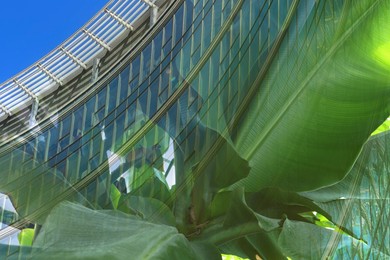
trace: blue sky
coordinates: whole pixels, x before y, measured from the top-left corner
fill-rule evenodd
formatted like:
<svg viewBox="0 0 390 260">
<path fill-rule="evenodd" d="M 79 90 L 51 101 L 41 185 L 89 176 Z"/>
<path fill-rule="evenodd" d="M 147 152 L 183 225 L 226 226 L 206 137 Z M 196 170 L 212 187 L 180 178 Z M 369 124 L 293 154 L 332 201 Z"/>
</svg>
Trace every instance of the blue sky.
<svg viewBox="0 0 390 260">
<path fill-rule="evenodd" d="M 5 0 L 1 2 L 0 29 L 0 83 L 1 83 L 31 65 L 60 44 L 81 27 L 109 1 L 107 0 L 35 0 L 15 1 Z"/>
</svg>

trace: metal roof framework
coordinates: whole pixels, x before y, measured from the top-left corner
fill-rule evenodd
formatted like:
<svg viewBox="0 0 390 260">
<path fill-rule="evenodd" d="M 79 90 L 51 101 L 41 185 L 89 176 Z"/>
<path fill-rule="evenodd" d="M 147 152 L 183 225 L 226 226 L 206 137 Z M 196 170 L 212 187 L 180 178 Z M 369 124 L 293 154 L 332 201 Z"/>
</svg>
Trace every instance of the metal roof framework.
<svg viewBox="0 0 390 260">
<path fill-rule="evenodd" d="M 91 67 L 95 59 L 102 58 L 106 53 L 114 48 L 132 31 L 136 30 L 138 26 L 142 23 L 142 19 L 150 15 L 149 8 L 157 8 L 155 1 L 143 0 L 111 0 L 86 24 L 63 43 L 37 62 L 15 76 L 0 85 L 0 122 L 11 116 L 26 107 L 38 103 L 40 98 L 48 95 L 74 78 L 85 70 Z"/>
</svg>

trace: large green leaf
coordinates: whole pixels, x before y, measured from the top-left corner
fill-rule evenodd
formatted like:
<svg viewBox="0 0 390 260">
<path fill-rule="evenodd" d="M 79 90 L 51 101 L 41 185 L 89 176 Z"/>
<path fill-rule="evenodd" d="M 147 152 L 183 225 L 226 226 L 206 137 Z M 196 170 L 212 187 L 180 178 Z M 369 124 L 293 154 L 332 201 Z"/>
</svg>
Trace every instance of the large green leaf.
<svg viewBox="0 0 390 260">
<path fill-rule="evenodd" d="M 32 259 L 140 259 L 199 259 L 190 244 L 184 236 L 178 233 L 174 227 L 163 225 L 158 225 L 147 222 L 123 213 L 112 211 L 97 211 L 91 210 L 76 204 L 65 202 L 57 207 L 51 212 L 46 221 L 42 230 L 35 241 L 32 253 Z"/>
<path fill-rule="evenodd" d="M 200 235 L 201 239 L 205 237 L 219 246 L 221 252 L 254 259 L 258 256 L 267 259 L 284 259 L 288 256 L 294 256 L 300 259 L 304 256 L 310 258 L 321 254 L 329 241 L 332 235 L 337 234 L 354 243 L 364 243 L 347 228 L 333 224 L 329 214 L 311 200 L 292 192 L 288 192 L 277 189 L 268 188 L 259 192 L 243 194 L 243 190 L 231 192 L 226 191 L 218 194 L 210 206 L 211 216 L 210 223 Z M 313 249 L 304 248 L 305 243 L 297 242 L 295 237 L 288 238 L 289 232 L 294 232 L 302 237 L 301 241 L 312 241 Z M 219 221 L 223 221 L 223 225 L 218 225 Z M 312 235 L 316 237 L 313 241 Z"/>
<path fill-rule="evenodd" d="M 271 218 L 282 219 L 287 218 L 295 220 L 304 221 L 310 221 L 311 223 L 315 223 L 315 221 L 306 220 L 302 218 L 302 214 L 309 212 L 317 212 L 321 214 L 331 220 L 331 216 L 312 201 L 298 194 L 293 192 L 285 191 L 275 188 L 266 188 L 258 192 L 246 194 L 246 200 L 249 207 L 256 212 L 263 215 Z"/>
<path fill-rule="evenodd" d="M 219 68 L 232 82 L 215 87 L 208 75 L 200 75 L 210 86 L 199 86 L 205 89 L 222 91 L 204 96 L 206 103 L 214 103 L 204 107 L 206 124 L 228 140 L 221 153 L 211 153 L 212 158 L 203 158 L 199 164 L 208 161 L 202 171 L 195 167 L 195 176 L 189 176 L 177 166 L 177 176 L 182 175 L 184 180 L 177 187 L 175 197 L 187 199 L 187 193 L 180 191 L 185 181 L 193 189 L 191 198 L 195 208 L 196 232 L 188 235 L 190 242 L 174 228 L 160 223 L 174 225 L 172 216 L 153 219 L 159 211 L 185 209 L 185 219 L 190 219 L 192 211 L 186 203 L 173 205 L 172 193 L 156 172 L 141 170 L 135 176 L 130 194 L 120 202 L 114 199 L 115 204 L 136 217 L 112 211 L 93 211 L 74 204 L 65 203 L 54 209 L 48 218 L 34 245 L 33 255 L 36 259 L 55 258 L 85 259 L 146 258 L 189 259 L 198 257 L 202 259 L 218 258 L 214 244 L 223 252 L 254 258 L 258 256 L 275 259 L 291 256 L 297 258 L 314 258 L 348 252 L 352 258 L 359 256 L 387 257 L 388 233 L 388 178 L 381 175 L 388 158 L 381 153 L 371 155 L 363 151 L 362 155 L 375 162 L 369 165 L 367 177 L 349 175 L 339 184 L 313 192 L 300 194 L 311 198 L 306 199 L 292 192 L 318 189 L 341 180 L 350 169 L 370 133 L 390 115 L 390 63 L 388 59 L 390 36 L 390 3 L 384 0 L 362 1 L 315 1 L 312 9 L 307 7 L 310 1 L 291 1 L 291 12 L 280 28 L 279 37 L 268 36 L 276 29 L 269 25 L 267 35 L 248 36 L 247 39 L 266 38 L 267 51 L 257 52 L 269 58 L 258 61 L 263 64 L 253 87 L 258 90 L 252 98 L 242 102 L 243 116 L 236 114 L 236 103 L 241 105 L 241 98 L 227 103 L 234 108 L 224 108 L 222 103 L 212 101 L 217 96 L 232 98 L 237 94 L 232 89 L 244 85 L 245 77 L 245 45 L 250 42 L 237 37 L 229 55 L 240 68 Z M 17 209 L 25 219 L 42 223 L 41 215 L 35 217 L 34 212 L 46 213 L 65 197 L 60 196 L 71 189 L 61 174 L 31 160 L 25 160 L 25 154 L 16 150 L 14 154 L 0 162 L 0 189 L 10 194 Z M 302 216 L 306 211 L 316 211 L 352 231 L 360 236 L 361 240 L 355 239 L 342 232 L 334 232 L 305 222 L 317 222 Z M 152 146 L 162 140 L 168 145 L 167 133 L 158 128 L 138 143 L 142 149 Z M 219 65 L 222 48 L 215 49 L 207 66 Z M 245 194 L 243 189 L 219 191 L 232 183 L 233 187 L 241 186 L 254 193 Z M 9 169 L 7 160 L 26 162 L 17 169 Z M 130 137 L 120 137 L 113 151 L 117 151 Z M 249 9 L 251 1 L 233 1 L 229 8 L 233 8 L 235 2 Z M 233 38 L 237 28 L 233 24 L 225 35 Z M 365 158 L 355 166 L 366 170 Z M 132 150 L 132 146 L 120 152 L 123 157 Z M 230 129 L 232 119 L 240 123 L 234 129 Z M 250 165 L 250 174 L 245 180 L 233 183 L 246 175 Z M 207 149 L 219 148 L 206 140 Z M 363 185 L 358 194 L 355 189 L 357 185 Z M 245 20 L 238 16 L 228 21 Z M 224 85 L 234 87 L 224 92 Z M 133 135 L 140 126 L 127 133 Z M 350 195 L 345 188 L 351 188 L 354 192 Z M 177 165 L 183 162 L 175 155 Z M 236 87 L 233 77 L 239 78 Z M 265 13 L 274 13 L 271 7 Z M 144 160 L 144 154 L 136 154 Z M 314 204 L 310 199 L 316 200 L 318 205 Z M 184 167 L 186 171 L 193 165 Z"/>
<path fill-rule="evenodd" d="M 267 73 L 259 76 L 260 82 L 257 82 L 258 92 L 248 107 L 237 131 L 236 145 L 240 154 L 250 162 L 251 170 L 249 175 L 241 184 L 251 191 L 257 191 L 264 187 L 273 186 L 296 191 L 311 190 L 332 184 L 342 179 L 351 167 L 365 142 L 370 135 L 390 114 L 390 65 L 377 55 L 379 49 L 389 52 L 390 32 L 390 5 L 389 1 L 370 0 L 354 2 L 351 6 L 347 0 L 341 5 L 334 5 L 332 1 L 317 1 L 310 16 L 305 17 L 305 1 L 301 1 L 290 23 L 286 34 L 277 48 L 272 62 L 268 63 Z M 303 28 L 298 26 L 304 22 Z"/>
<path fill-rule="evenodd" d="M 297 222 L 286 219 L 281 232 L 277 239 L 279 247 L 283 250 L 284 254 L 289 257 L 293 259 L 322 259 L 329 243 L 331 243 L 332 233 L 333 235 L 334 231 L 321 228 L 317 226 L 301 222 Z M 346 239 L 353 239 L 349 237 L 346 237 Z"/>
<path fill-rule="evenodd" d="M 132 195 L 149 198 L 154 198 L 163 202 L 170 206 L 171 200 L 172 195 L 166 183 L 161 181 L 161 177 L 160 179 L 157 174 L 158 174 L 162 173 L 155 169 L 149 169 L 151 170 L 151 174 L 148 178 L 144 178 L 142 171 L 139 176 L 141 176 L 138 178 L 143 178 L 143 182 L 138 185 L 135 189 L 130 191 L 131 196 Z"/>
<path fill-rule="evenodd" d="M 332 249 L 327 253 L 330 255 L 349 255 L 353 258 L 388 258 L 390 254 L 388 246 L 385 246 L 390 242 L 389 209 L 390 189 L 388 184 L 390 179 L 390 133 L 386 132 L 374 136 L 366 143 L 363 150 L 355 164 L 345 179 L 338 184 L 315 191 L 302 193 L 302 195 L 318 201 L 318 205 L 332 215 L 334 222 L 344 226 L 355 233 L 361 239 L 360 243 L 353 241 L 344 241 L 340 235 L 335 235 L 332 241 Z"/>
<path fill-rule="evenodd" d="M 207 154 L 204 156 L 210 159 L 205 166 L 200 165 L 196 165 L 193 170 L 195 178 L 191 196 L 193 209 L 193 222 L 196 224 L 200 224 L 205 221 L 206 221 L 209 216 L 209 206 L 217 193 L 219 191 L 238 181 L 247 176 L 250 169 L 247 161 L 241 158 L 232 145 L 222 137 L 220 135 L 216 142 L 219 143 L 218 148 L 212 155 Z"/>
<path fill-rule="evenodd" d="M 371 253 L 370 257 L 373 259 L 388 259 L 389 255 L 379 251 L 376 249 L 371 249 L 369 245 L 362 241 L 354 238 L 345 234 L 341 234 L 330 229 L 326 229 L 313 225 L 302 222 L 293 221 L 286 219 L 284 223 L 283 227 L 279 235 L 275 237 L 278 245 L 285 255 L 292 259 L 339 259 L 336 257 L 352 259 L 367 259 L 367 256 Z M 335 237 L 339 236 L 338 243 L 335 244 Z"/>
<path fill-rule="evenodd" d="M 279 259 L 284 256 L 271 238 L 275 232 L 277 234 L 280 227 L 280 219 L 269 218 L 259 214 L 252 210 L 246 203 L 243 190 L 239 189 L 230 194 L 229 203 L 224 203 L 228 205 L 227 211 L 225 216 L 218 220 L 212 221 L 210 225 L 203 230 L 198 237 L 194 236 L 194 240 L 208 241 L 216 245 L 223 254 L 233 254 L 242 257 L 247 257 L 254 259 L 256 255 L 272 259 Z M 214 203 L 213 206 L 219 205 Z"/>
<path fill-rule="evenodd" d="M 170 209 L 164 203 L 159 200 L 152 198 L 138 196 L 134 196 L 130 194 L 126 194 L 121 196 L 118 205 L 118 210 L 130 214 L 137 216 L 146 221 L 154 223 L 175 226 L 175 219 Z"/>
<path fill-rule="evenodd" d="M 390 197 L 390 190 L 388 184 L 390 177 L 390 169 L 389 165 L 390 155 L 390 133 L 386 132 L 374 136 L 366 143 L 360 155 L 348 175 L 340 183 L 314 191 L 301 193 L 302 195 L 317 201 L 318 205 L 332 216 L 332 221 L 354 232 L 354 238 L 342 232 L 335 232 L 303 223 L 289 221 L 283 226 L 283 230 L 278 240 L 286 255 L 297 258 L 340 257 L 347 257 L 353 259 L 385 259 L 389 258 L 390 252 L 386 245 L 390 240 L 389 234 L 390 230 L 388 218 L 389 212 L 388 202 Z"/>
</svg>

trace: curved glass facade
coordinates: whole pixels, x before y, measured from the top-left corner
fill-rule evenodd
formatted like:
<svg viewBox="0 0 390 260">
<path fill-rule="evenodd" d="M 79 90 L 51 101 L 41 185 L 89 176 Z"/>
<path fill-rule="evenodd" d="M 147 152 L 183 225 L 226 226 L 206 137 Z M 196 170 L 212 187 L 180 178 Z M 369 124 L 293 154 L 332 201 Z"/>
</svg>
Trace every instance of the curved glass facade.
<svg viewBox="0 0 390 260">
<path fill-rule="evenodd" d="M 247 171 L 256 167 L 247 163 L 241 134 L 237 132 L 237 125 L 243 123 L 243 112 L 255 102 L 259 102 L 260 110 L 270 110 L 289 101 L 287 93 L 296 89 L 285 89 L 285 85 L 303 81 L 308 75 L 299 71 L 313 67 L 330 49 L 319 43 L 338 30 L 337 19 L 330 22 L 330 17 L 339 17 L 343 11 L 341 1 L 307 1 L 187 0 L 179 4 L 176 10 L 160 27 L 156 34 L 137 55 L 133 55 L 120 72 L 89 96 L 67 108 L 67 114 L 51 115 L 49 120 L 33 128 L 28 135 L 15 138 L 1 147 L 0 164 L 0 190 L 9 196 L 18 214 L 7 222 L 20 229 L 32 224 L 42 224 L 50 210 L 61 201 L 66 200 L 77 202 L 94 209 L 115 209 L 115 196 L 122 194 L 131 194 L 154 198 L 165 198 L 163 202 L 174 211 L 179 231 L 190 223 L 199 224 L 207 220 L 207 214 L 204 210 L 212 199 L 198 197 L 197 193 L 207 189 L 211 190 L 211 198 L 219 186 L 227 187 L 242 178 L 231 173 L 237 170 Z M 353 247 L 341 243 L 331 254 L 347 255 Z M 5 225 L 0 232 L 0 239 L 6 239 L 13 231 Z M 207 182 L 195 176 L 216 173 L 216 177 Z M 190 208 L 192 219 L 180 212 L 180 208 Z M 227 181 L 217 174 L 232 174 L 232 178 Z M 243 184 L 248 190 L 257 191 L 249 182 Z M 349 229 L 355 229 L 356 224 L 353 219 Z M 147 194 L 139 187 L 150 187 Z M 384 233 L 383 238 L 388 244 L 389 238 Z M 194 209 L 190 201 L 198 201 Z M 267 74 L 270 69 L 279 73 Z M 3 210 L 3 221 L 8 211 Z M 300 55 L 304 49 L 307 55 Z M 217 159 L 224 163 L 214 163 Z"/>
<path fill-rule="evenodd" d="M 3 169 L 8 169 L 9 175 L 2 174 L 3 183 L 20 182 L 19 190 L 33 189 L 37 193 L 53 192 L 58 195 L 64 191 L 53 185 L 45 185 L 45 175 L 55 173 L 54 182 L 66 189 L 83 179 L 87 174 L 96 174 L 93 183 L 82 185 L 90 187 L 85 191 L 97 207 L 102 202 L 95 199 L 107 191 L 111 182 L 115 182 L 124 172 L 131 175 L 130 179 L 144 179 L 151 169 L 165 170 L 162 162 L 174 159 L 173 150 L 170 146 L 177 145 L 186 157 L 193 157 L 196 146 L 211 145 L 217 136 L 211 128 L 224 129 L 225 119 L 221 117 L 228 104 L 233 113 L 239 101 L 241 89 L 230 78 L 248 78 L 248 68 L 259 62 L 254 60 L 242 68 L 238 66 L 241 59 L 249 59 L 249 43 L 244 50 L 239 48 L 240 42 L 249 42 L 250 26 L 260 26 L 262 21 L 276 27 L 278 23 L 268 18 L 270 7 L 286 12 L 287 6 L 282 7 L 276 3 L 270 4 L 246 3 L 235 1 L 198 2 L 187 1 L 182 4 L 170 20 L 165 24 L 154 38 L 117 76 L 80 106 L 72 109 L 68 115 L 62 118 L 57 118 L 53 115 L 47 129 L 32 129 L 36 136 L 29 140 L 15 139 L 13 151 L 6 151 L 1 158 Z M 264 39 L 262 43 L 257 39 L 256 49 L 252 48 L 252 52 L 266 52 L 268 47 L 264 42 L 267 37 L 276 38 L 277 27 L 274 34 L 252 35 Z M 26 204 L 22 205 L 27 216 L 37 210 L 29 200 L 35 200 L 36 196 L 28 196 Z M 240 19 L 240 13 L 250 11 L 254 14 L 250 22 Z M 42 201 L 36 205 L 46 204 L 52 197 L 38 195 Z M 127 179 L 127 188 L 131 189 L 132 180 Z M 191 71 L 193 75 L 189 83 L 187 77 Z M 221 92 L 229 93 L 226 101 Z M 27 169 L 20 169 L 20 165 L 28 165 Z M 33 176 L 30 181 L 26 181 L 26 176 Z M 213 49 L 208 48 L 213 40 Z M 203 56 L 202 66 L 198 62 Z M 229 16 L 235 19 L 227 22 Z M 213 38 L 219 35 L 218 42 Z M 3 190 L 8 192 L 6 184 Z M 209 86 L 201 89 L 201 85 Z M 207 51 L 207 58 L 203 57 Z"/>
</svg>

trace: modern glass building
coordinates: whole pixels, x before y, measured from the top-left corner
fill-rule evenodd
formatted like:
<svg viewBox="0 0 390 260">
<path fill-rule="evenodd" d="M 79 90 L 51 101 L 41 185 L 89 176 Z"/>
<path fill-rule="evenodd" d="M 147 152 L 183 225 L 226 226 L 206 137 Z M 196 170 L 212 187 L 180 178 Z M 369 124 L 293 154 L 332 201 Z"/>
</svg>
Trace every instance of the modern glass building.
<svg viewBox="0 0 390 260">
<path fill-rule="evenodd" d="M 0 242 L 1 256 L 12 259 L 49 256 L 70 250 L 59 246 L 61 239 L 51 241 L 51 225 L 56 212 L 69 212 L 69 220 L 74 215 L 64 200 L 94 210 L 122 211 L 154 224 L 169 211 L 171 223 L 191 243 L 208 241 L 216 251 L 210 255 L 230 254 L 253 259 L 334 259 L 383 259 L 390 256 L 389 206 L 388 140 L 386 131 L 365 142 L 389 114 L 389 64 L 379 52 L 383 49 L 388 52 L 390 7 L 386 1 L 234 0 L 142 0 L 112 0 L 79 31 L 40 61 L 0 86 L 0 190 L 2 194 Z M 221 225 L 225 230 L 236 230 L 233 237 L 206 236 Z M 86 236 L 80 246 L 92 251 L 94 238 Z M 193 247 L 181 256 L 206 257 Z M 31 230 L 34 243 L 23 242 L 27 234 Z M 80 214 L 79 224 L 89 222 L 87 215 Z M 100 253 L 102 257 L 124 257 L 120 254 Z M 256 219 L 257 227 L 249 230 L 252 217 Z M 107 220 L 96 227 L 115 225 Z M 180 252 L 171 256 L 179 259 Z"/>
</svg>

